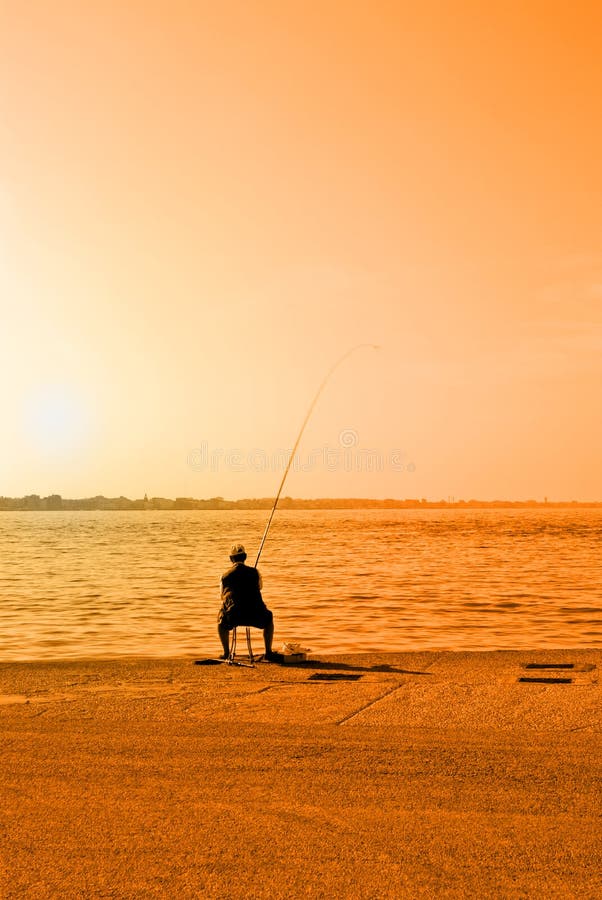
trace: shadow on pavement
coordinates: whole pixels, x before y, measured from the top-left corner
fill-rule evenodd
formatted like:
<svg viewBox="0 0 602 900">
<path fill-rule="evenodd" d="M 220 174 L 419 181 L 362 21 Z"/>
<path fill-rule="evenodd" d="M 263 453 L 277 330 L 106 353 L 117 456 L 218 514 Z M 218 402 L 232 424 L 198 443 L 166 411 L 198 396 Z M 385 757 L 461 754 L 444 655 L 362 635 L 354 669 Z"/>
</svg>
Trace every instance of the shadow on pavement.
<svg viewBox="0 0 602 900">
<path fill-rule="evenodd" d="M 419 675 L 431 675 L 431 672 L 407 670 L 386 664 L 367 666 L 354 665 L 340 662 L 323 661 L 313 659 L 309 660 L 301 660 L 295 663 L 287 663 L 285 667 L 289 668 L 312 669 L 342 671 L 363 672 L 383 672 L 396 674 Z"/>
<path fill-rule="evenodd" d="M 406 675 L 430 675 L 433 673 L 422 671 L 407 670 L 386 664 L 367 666 L 354 665 L 341 662 L 323 661 L 312 659 L 283 664 L 280 658 L 272 661 L 284 668 L 341 672 L 357 672 L 361 673 L 374 672 L 379 672 Z M 228 661 L 216 658 L 195 659 L 192 664 L 200 666 L 210 666 L 224 664 Z M 233 664 L 251 667 L 250 664 L 237 661 Z M 255 663 L 263 662 L 262 655 L 256 659 Z M 274 655 L 282 657 L 279 653 Z"/>
</svg>

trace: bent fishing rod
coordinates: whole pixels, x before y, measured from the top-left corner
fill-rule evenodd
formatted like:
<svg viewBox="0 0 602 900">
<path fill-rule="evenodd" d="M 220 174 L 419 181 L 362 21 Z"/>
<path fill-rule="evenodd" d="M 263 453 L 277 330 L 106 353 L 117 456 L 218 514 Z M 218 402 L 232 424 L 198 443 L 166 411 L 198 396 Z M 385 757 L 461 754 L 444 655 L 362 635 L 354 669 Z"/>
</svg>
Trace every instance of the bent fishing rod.
<svg viewBox="0 0 602 900">
<path fill-rule="evenodd" d="M 316 405 L 318 400 L 330 378 L 338 367 L 351 355 L 360 348 L 364 348 L 379 349 L 378 345 L 366 343 L 360 343 L 351 348 L 340 357 L 329 370 L 319 386 L 307 412 L 300 429 L 285 470 L 264 531 L 255 562 L 255 567 L 257 567 L 277 506 L 281 493 L 306 426 Z"/>
</svg>

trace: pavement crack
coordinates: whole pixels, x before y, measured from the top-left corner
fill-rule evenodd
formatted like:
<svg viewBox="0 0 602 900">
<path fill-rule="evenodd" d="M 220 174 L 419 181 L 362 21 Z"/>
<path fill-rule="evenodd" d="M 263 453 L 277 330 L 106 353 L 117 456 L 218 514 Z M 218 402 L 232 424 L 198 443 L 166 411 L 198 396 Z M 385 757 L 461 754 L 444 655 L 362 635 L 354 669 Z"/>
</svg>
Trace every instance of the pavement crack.
<svg viewBox="0 0 602 900">
<path fill-rule="evenodd" d="M 602 724 L 598 718 L 594 720 L 589 722 L 583 725 L 577 726 L 572 728 L 566 729 L 565 733 L 573 733 L 585 730 L 589 728 L 599 726 Z"/>
<path fill-rule="evenodd" d="M 382 700 L 388 697 L 405 685 L 405 681 L 397 683 L 391 688 L 376 698 L 368 702 L 357 709 L 340 720 L 335 723 L 338 725 L 342 725 L 356 716 L 360 713 L 378 703 Z"/>
</svg>

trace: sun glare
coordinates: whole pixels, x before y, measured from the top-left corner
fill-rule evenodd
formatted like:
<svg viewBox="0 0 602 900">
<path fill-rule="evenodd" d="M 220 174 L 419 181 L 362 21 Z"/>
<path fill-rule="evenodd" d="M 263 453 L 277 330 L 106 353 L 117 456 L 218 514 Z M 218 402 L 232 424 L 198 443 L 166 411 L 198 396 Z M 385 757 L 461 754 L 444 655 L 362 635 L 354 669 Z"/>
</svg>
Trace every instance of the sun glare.
<svg viewBox="0 0 602 900">
<path fill-rule="evenodd" d="M 53 454 L 60 454 L 76 448 L 82 444 L 89 432 L 89 416 L 83 398 L 77 390 L 70 386 L 62 385 L 48 385 L 33 391 L 25 404 L 25 424 L 28 437 L 36 449 Z"/>
</svg>

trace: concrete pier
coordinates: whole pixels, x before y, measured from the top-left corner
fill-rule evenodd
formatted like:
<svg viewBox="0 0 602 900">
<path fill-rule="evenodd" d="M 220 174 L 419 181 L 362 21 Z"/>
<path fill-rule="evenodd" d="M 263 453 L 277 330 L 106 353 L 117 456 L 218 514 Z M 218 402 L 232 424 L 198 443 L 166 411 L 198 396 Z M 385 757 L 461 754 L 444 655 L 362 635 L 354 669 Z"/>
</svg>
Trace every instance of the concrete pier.
<svg viewBox="0 0 602 900">
<path fill-rule="evenodd" d="M 119 660 L 0 664 L 1 897 L 6 898 L 286 898 L 293 897 L 408 898 L 423 897 L 596 898 L 602 896 L 602 700 L 599 683 L 602 650 L 538 650 L 473 653 L 427 652 L 320 657 L 292 667 L 260 662 L 255 668 L 195 663 L 195 659 Z"/>
</svg>

